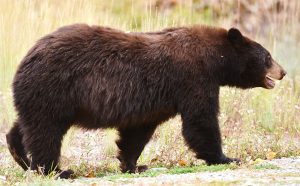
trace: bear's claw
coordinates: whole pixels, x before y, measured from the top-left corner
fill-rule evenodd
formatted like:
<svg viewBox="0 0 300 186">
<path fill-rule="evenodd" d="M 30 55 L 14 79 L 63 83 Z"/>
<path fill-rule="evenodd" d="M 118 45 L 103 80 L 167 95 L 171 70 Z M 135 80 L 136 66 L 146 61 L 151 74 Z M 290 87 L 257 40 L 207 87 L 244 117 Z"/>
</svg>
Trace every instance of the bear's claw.
<svg viewBox="0 0 300 186">
<path fill-rule="evenodd" d="M 138 173 L 141 173 L 146 171 L 147 169 L 148 171 L 148 166 L 145 165 L 141 165 L 136 167 L 136 171 L 134 172 Z"/>
<path fill-rule="evenodd" d="M 242 164 L 241 163 L 241 160 L 237 158 L 232 158 L 226 157 L 224 154 L 222 157 L 216 160 L 206 160 L 206 163 L 209 165 L 223 164 L 227 164 L 234 163 L 238 165 Z"/>
<path fill-rule="evenodd" d="M 73 177 L 74 173 L 75 172 L 69 169 L 67 170 L 62 171 L 58 174 L 58 178 L 64 179 L 68 179 Z"/>
</svg>

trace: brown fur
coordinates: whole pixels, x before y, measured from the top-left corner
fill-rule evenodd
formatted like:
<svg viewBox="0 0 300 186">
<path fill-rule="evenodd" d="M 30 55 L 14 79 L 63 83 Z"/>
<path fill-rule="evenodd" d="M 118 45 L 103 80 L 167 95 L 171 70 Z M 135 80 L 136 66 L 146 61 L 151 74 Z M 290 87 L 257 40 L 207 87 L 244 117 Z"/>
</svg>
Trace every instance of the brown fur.
<svg viewBox="0 0 300 186">
<path fill-rule="evenodd" d="M 122 171 L 134 172 L 138 170 L 145 170 L 144 166 L 136 167 L 137 159 L 158 125 L 177 114 L 181 115 L 183 122 L 183 135 L 189 147 L 195 152 L 197 157 L 203 159 L 209 164 L 228 163 L 236 160 L 227 157 L 222 153 L 220 132 L 217 117 L 219 110 L 219 86 L 233 86 L 242 88 L 265 87 L 265 78 L 274 64 L 267 57 L 268 51 L 257 43 L 245 37 L 236 29 L 224 30 L 226 29 L 201 26 L 170 28 L 159 32 L 137 33 L 126 33 L 110 28 L 79 24 L 63 27 L 39 40 L 23 59 L 14 78 L 13 89 L 14 102 L 19 118 L 7 136 L 7 142 L 15 160 L 25 169 L 30 161 L 30 168 L 36 170 L 41 166 L 45 168 L 41 171 L 46 174 L 53 170 L 61 171 L 57 166 L 59 161 L 61 142 L 64 135 L 71 126 L 76 125 L 86 129 L 115 128 L 120 132 L 120 138 L 117 142 Z M 276 72 L 281 74 L 280 79 L 286 74 L 281 67 L 276 67 Z M 72 172 L 66 171 L 61 173 L 61 177 L 68 178 Z M 32 161 L 26 157 L 30 152 Z"/>
</svg>

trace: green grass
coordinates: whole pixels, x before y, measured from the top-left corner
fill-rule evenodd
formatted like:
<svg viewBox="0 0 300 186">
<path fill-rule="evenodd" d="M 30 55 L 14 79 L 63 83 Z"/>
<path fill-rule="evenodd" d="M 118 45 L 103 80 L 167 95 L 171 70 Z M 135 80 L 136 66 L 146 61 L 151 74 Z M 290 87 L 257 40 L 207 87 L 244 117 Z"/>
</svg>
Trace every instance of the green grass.
<svg viewBox="0 0 300 186">
<path fill-rule="evenodd" d="M 173 174 L 182 174 L 187 173 L 202 172 L 206 171 L 210 172 L 214 172 L 221 171 L 229 169 L 234 169 L 238 168 L 238 166 L 234 164 L 230 164 L 228 165 L 218 165 L 208 166 L 204 165 L 200 166 L 184 167 L 175 167 L 172 169 L 168 171 L 168 173 Z"/>
<path fill-rule="evenodd" d="M 111 181 L 115 181 L 119 179 L 125 178 L 129 178 L 148 177 L 155 177 L 162 174 L 183 174 L 187 173 L 206 172 L 214 172 L 226 170 L 230 169 L 232 170 L 237 168 L 238 166 L 231 164 L 229 165 L 217 165 L 209 166 L 205 165 L 186 167 L 175 167 L 168 169 L 161 169 L 157 168 L 151 169 L 139 174 L 127 174 L 129 173 L 121 174 L 117 174 L 114 172 L 111 176 L 110 172 L 108 175 L 103 175 L 103 178 Z"/>
<path fill-rule="evenodd" d="M 78 174 L 78 172 L 82 172 L 82 167 L 79 167 L 74 171 L 77 172 L 76 178 L 78 183 L 85 184 L 92 184 L 93 180 L 98 183 L 100 183 L 100 180 L 110 181 L 112 183 L 116 183 L 120 184 L 131 183 L 133 178 L 155 177 L 160 175 L 171 174 L 184 174 L 188 173 L 211 172 L 215 172 L 229 170 L 235 170 L 240 168 L 236 164 L 222 165 L 218 165 L 206 166 L 208 165 L 202 165 L 186 167 L 177 166 L 169 169 L 165 168 L 151 168 L 143 173 L 137 174 L 121 173 L 117 170 L 112 169 L 110 170 L 99 170 L 94 169 L 92 176 L 82 175 Z M 38 175 L 32 172 L 26 172 L 25 174 L 20 171 L 10 171 L 9 184 L 20 182 L 19 185 L 67 185 L 73 182 L 70 180 L 54 180 L 55 175 L 49 176 L 44 176 Z M 280 169 L 275 165 L 266 162 L 250 166 L 250 171 L 253 170 Z M 202 184 L 215 185 L 235 185 L 239 183 L 238 181 L 231 182 L 227 181 L 223 182 L 218 181 L 214 182 L 204 183 Z M 0 174 L 3 174 L 2 170 L 0 168 Z M 85 167 L 83 171 L 87 171 Z"/>
<path fill-rule="evenodd" d="M 101 179 L 115 182 L 124 179 L 146 177 L 153 177 L 164 174 L 182 174 L 186 173 L 207 172 L 214 172 L 228 170 L 228 169 L 233 170 L 238 168 L 238 166 L 234 164 L 224 165 L 218 165 L 208 166 L 203 164 L 196 166 L 184 167 L 176 166 L 168 169 L 166 168 L 151 168 L 143 173 L 137 174 L 121 173 L 116 167 L 112 167 L 98 166 L 94 167 L 86 164 L 82 164 L 81 166 L 73 167 L 75 174 L 76 179 L 83 180 L 90 178 L 101 178 Z M 11 164 L 11 166 L 7 166 L 8 164 L 4 165 L 6 166 L 0 168 L 0 175 L 6 175 L 8 185 L 12 184 L 19 183 L 38 185 L 42 183 L 43 185 L 64 184 L 70 182 L 61 180 L 55 181 L 55 174 L 47 176 L 37 175 L 36 173 L 28 171 L 25 172 L 18 167 L 16 167 Z M 0 184 L 1 186 L 1 179 Z"/>
<path fill-rule="evenodd" d="M 262 164 L 255 165 L 254 168 L 258 170 L 271 169 L 279 169 L 279 167 L 273 164 L 267 163 L 260 163 Z"/>
</svg>

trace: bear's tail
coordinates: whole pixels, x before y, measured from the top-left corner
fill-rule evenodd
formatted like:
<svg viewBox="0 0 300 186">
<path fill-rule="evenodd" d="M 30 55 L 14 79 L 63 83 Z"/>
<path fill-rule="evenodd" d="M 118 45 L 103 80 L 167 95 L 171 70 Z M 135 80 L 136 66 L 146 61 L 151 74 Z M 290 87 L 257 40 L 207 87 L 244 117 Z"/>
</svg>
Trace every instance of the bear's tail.
<svg viewBox="0 0 300 186">
<path fill-rule="evenodd" d="M 14 125 L 7 135 L 6 134 L 6 138 L 9 150 L 14 159 L 24 170 L 28 170 L 29 166 L 30 166 L 30 162 L 28 158 L 23 144 L 22 141 L 23 136 L 20 130 L 20 122 L 18 121 L 17 120 L 14 124 Z"/>
</svg>

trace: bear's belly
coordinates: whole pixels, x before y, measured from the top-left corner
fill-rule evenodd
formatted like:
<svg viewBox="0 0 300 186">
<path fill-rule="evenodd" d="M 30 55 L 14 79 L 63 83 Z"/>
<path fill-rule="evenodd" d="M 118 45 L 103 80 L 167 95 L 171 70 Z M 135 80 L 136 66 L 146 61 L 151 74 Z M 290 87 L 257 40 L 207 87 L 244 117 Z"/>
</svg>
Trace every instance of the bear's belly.
<svg viewBox="0 0 300 186">
<path fill-rule="evenodd" d="M 133 113 L 129 115 L 113 118 L 105 118 L 105 116 L 102 117 L 98 115 L 93 114 L 90 112 L 86 110 L 80 110 L 77 115 L 75 121 L 76 125 L 83 128 L 89 129 L 110 128 L 119 128 L 131 126 L 150 125 L 158 125 L 167 120 L 175 116 L 177 114 L 176 113 L 175 109 L 171 108 L 161 108 L 163 109 L 159 109 L 152 111 L 147 112 L 136 114 L 138 113 Z"/>
</svg>

